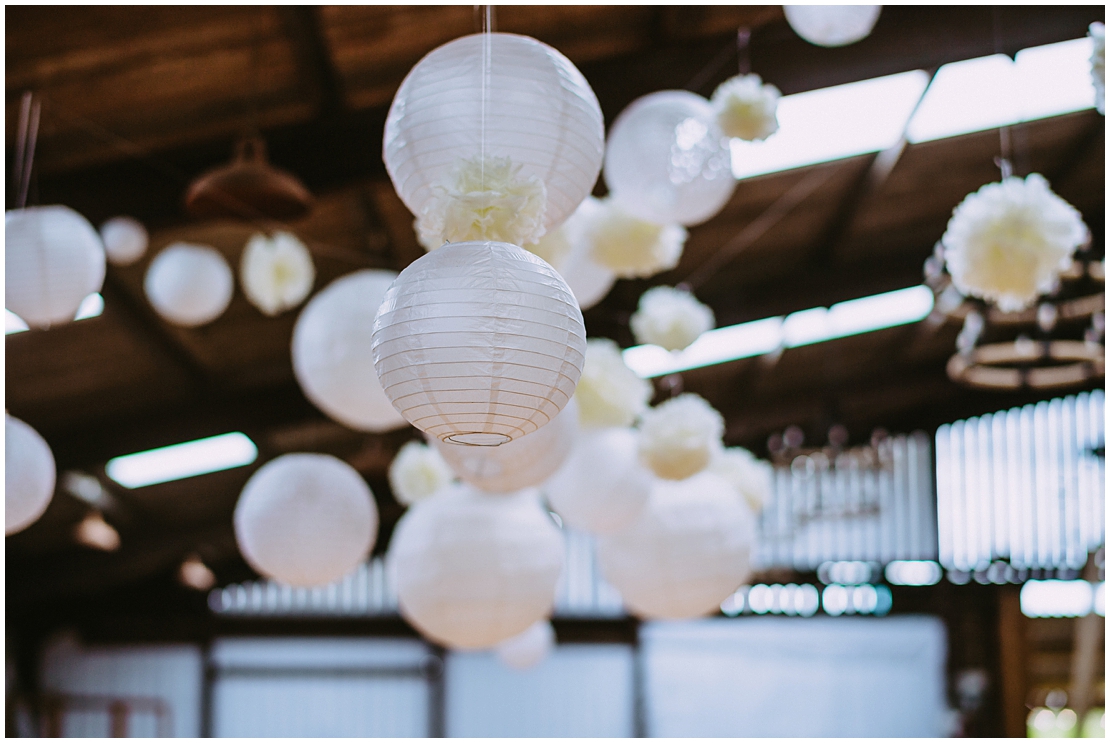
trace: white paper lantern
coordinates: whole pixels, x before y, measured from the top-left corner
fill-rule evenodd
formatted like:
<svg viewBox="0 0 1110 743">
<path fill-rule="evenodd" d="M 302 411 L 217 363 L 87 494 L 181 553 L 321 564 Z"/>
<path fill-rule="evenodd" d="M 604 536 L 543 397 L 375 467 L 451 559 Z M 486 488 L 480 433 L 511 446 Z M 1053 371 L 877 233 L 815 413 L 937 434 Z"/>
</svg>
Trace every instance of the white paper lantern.
<svg viewBox="0 0 1110 743">
<path fill-rule="evenodd" d="M 422 634 L 443 645 L 461 648 L 487 648 L 523 632 L 535 622 L 548 616 L 554 604 L 556 584 L 564 564 L 565 546 L 562 534 L 540 504 L 537 492 L 531 489 L 508 497 L 483 494 L 463 484 L 441 492 L 412 506 L 394 530 L 387 559 L 389 572 L 397 591 L 400 611 Z"/>
<path fill-rule="evenodd" d="M 567 526 L 600 534 L 611 534 L 627 527 L 638 515 L 647 501 L 654 482 L 652 475 L 639 461 L 637 446 L 637 432 L 628 428 L 604 428 L 582 431 L 566 463 L 542 486 L 550 504 Z"/>
<path fill-rule="evenodd" d="M 272 235 L 254 234 L 245 246 L 240 263 L 240 280 L 248 300 L 265 315 L 274 316 L 301 303 L 311 291 L 315 277 L 315 267 L 309 250 L 297 236 L 289 232 L 279 231 Z"/>
<path fill-rule="evenodd" d="M 616 273 L 593 260 L 588 244 L 579 242 L 575 246 L 558 271 L 572 291 L 582 310 L 586 310 L 595 306 L 609 293 L 617 279 Z"/>
<path fill-rule="evenodd" d="M 756 532 L 754 516 L 742 498 L 719 476 L 705 472 L 680 482 L 656 481 L 647 505 L 628 529 L 598 539 L 597 554 L 602 575 L 620 592 L 625 605 L 633 614 L 646 619 L 683 619 L 701 616 L 717 610 L 721 602 L 749 577 L 750 555 Z"/>
<path fill-rule="evenodd" d="M 685 393 L 660 404 L 644 413 L 640 430 L 639 450 L 641 459 L 658 477 L 671 480 L 683 480 L 703 470 L 723 446 L 724 418 L 697 394 Z"/>
<path fill-rule="evenodd" d="M 30 425 L 6 414 L 5 439 L 5 525 L 7 535 L 21 531 L 34 522 L 43 514 L 52 499 L 56 477 L 55 461 L 48 444 Z"/>
<path fill-rule="evenodd" d="M 251 476 L 243 490 L 234 513 L 235 532 L 240 551 L 248 563 L 261 574 L 291 586 L 317 586 L 332 583 L 353 570 L 369 553 L 375 542 L 378 524 L 378 512 L 371 490 L 355 469 L 329 454 L 296 453 L 281 456 L 267 463 Z"/>
<path fill-rule="evenodd" d="M 496 447 L 471 446 L 440 441 L 432 438 L 433 445 L 459 478 L 480 490 L 491 493 L 511 493 L 541 484 L 565 462 L 574 446 L 578 433 L 578 411 L 574 398 L 549 424 L 527 435 Z"/>
<path fill-rule="evenodd" d="M 542 238 L 538 244 L 523 246 L 552 265 L 566 281 L 579 304 L 580 309 L 585 310 L 594 306 L 608 294 L 617 278 L 616 273 L 593 259 L 593 246 L 589 238 L 589 229 L 599 211 L 605 210 L 601 200 L 588 196 L 562 225 Z"/>
<path fill-rule="evenodd" d="M 881 11 L 882 5 L 784 5 L 784 12 L 789 25 L 803 39 L 815 45 L 826 47 L 838 47 L 858 42 L 870 34 L 877 21 Z"/>
<path fill-rule="evenodd" d="M 495 242 L 470 242 L 449 244 L 423 256 L 402 271 L 385 295 L 373 328 L 373 350 L 377 375 L 387 395 L 404 418 L 433 438 L 464 444 L 497 446 L 545 426 L 568 403 L 581 374 L 585 349 L 585 332 L 581 313 L 568 286 L 553 268 L 534 255 L 514 245 Z"/>
<path fill-rule="evenodd" d="M 311 299 L 298 317 L 292 337 L 292 359 L 295 376 L 303 392 L 312 403 L 331 418 L 353 429 L 372 432 L 383 432 L 405 426 L 406 422 L 393 406 L 378 382 L 371 346 L 374 319 L 385 293 L 397 276 L 395 272 L 380 270 L 361 270 L 336 279 Z"/>
<path fill-rule="evenodd" d="M 114 265 L 125 266 L 130 265 L 142 258 L 148 248 L 149 238 L 147 231 L 141 222 L 128 216 L 118 216 L 108 220 L 100 226 L 100 234 L 108 261 Z"/>
<path fill-rule="evenodd" d="M 725 206 L 735 187 L 728 141 L 718 127 L 715 112 L 708 100 L 687 91 L 661 91 L 637 99 L 623 111 L 611 127 L 605 155 L 604 177 L 614 200 L 633 216 L 659 224 L 695 225 L 710 219 Z"/>
<path fill-rule="evenodd" d="M 99 234 L 83 216 L 65 206 L 44 206 L 7 211 L 5 229 L 5 307 L 17 315 L 31 328 L 42 328 L 73 321 L 82 302 L 87 296 L 101 289 L 105 274 L 105 252 Z"/>
<path fill-rule="evenodd" d="M 432 51 L 411 70 L 395 96 L 385 125 L 383 157 L 393 184 L 404 203 L 416 215 L 426 243 L 488 239 L 520 244 L 532 243 L 564 221 L 593 188 L 600 169 L 604 146 L 603 118 L 595 95 L 582 75 L 565 56 L 545 44 L 525 36 L 499 33 L 461 37 Z M 483 58 L 488 59 L 488 69 L 483 82 Z"/>
<path fill-rule="evenodd" d="M 144 282 L 145 293 L 152 306 L 161 317 L 172 324 L 187 327 L 201 326 L 215 320 L 228 308 L 234 292 L 234 279 L 232 271 L 223 255 L 212 247 L 183 243 L 174 243 L 163 250 L 155 257 L 148 268 Z"/>
<path fill-rule="evenodd" d="M 498 644 L 496 650 L 497 657 L 505 665 L 516 670 L 525 670 L 534 667 L 544 660 L 555 647 L 556 639 L 555 632 L 550 622 L 545 620 L 537 622 L 522 633 Z"/>
</svg>

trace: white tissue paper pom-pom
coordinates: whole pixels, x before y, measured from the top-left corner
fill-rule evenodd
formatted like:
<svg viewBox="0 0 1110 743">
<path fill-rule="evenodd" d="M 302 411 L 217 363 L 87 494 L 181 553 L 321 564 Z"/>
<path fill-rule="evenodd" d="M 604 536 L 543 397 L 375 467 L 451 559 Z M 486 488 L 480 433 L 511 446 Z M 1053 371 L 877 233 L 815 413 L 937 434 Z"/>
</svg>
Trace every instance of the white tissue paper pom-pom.
<svg viewBox="0 0 1110 743">
<path fill-rule="evenodd" d="M 697 394 L 685 393 L 669 400 L 643 413 L 639 449 L 641 458 L 658 477 L 670 480 L 682 480 L 698 473 L 707 467 L 715 454 L 721 449 L 724 426 L 723 416 Z"/>
<path fill-rule="evenodd" d="M 606 580 L 620 592 L 625 606 L 631 613 L 646 619 L 683 619 L 701 616 L 717 610 L 721 602 L 750 576 L 750 558 L 756 535 L 756 520 L 745 503 L 722 478 L 708 471 L 680 482 L 656 481 L 647 505 L 629 527 L 615 534 L 597 538 L 597 556 L 600 569 Z"/>
<path fill-rule="evenodd" d="M 574 395 L 578 404 L 580 424 L 585 427 L 631 426 L 646 409 L 653 392 L 651 383 L 639 377 L 625 364 L 619 347 L 611 340 L 603 338 L 587 339 L 583 371 Z"/>
<path fill-rule="evenodd" d="M 631 318 L 631 328 L 638 343 L 657 345 L 669 351 L 681 351 L 690 345 L 703 333 L 713 328 L 715 320 L 712 310 L 700 302 L 689 292 L 665 286 L 659 286 L 648 290 L 641 295 L 637 311 Z"/>
<path fill-rule="evenodd" d="M 566 549 L 563 535 L 541 504 L 536 490 L 528 490 L 509 496 L 486 495 L 464 484 L 446 489 L 412 506 L 398 523 L 391 540 L 386 563 L 389 580 L 396 588 L 400 613 L 425 636 L 445 646 L 472 649 L 487 648 L 522 633 L 534 623 L 549 616 L 555 600 L 557 582 L 564 566 Z"/>
<path fill-rule="evenodd" d="M 718 452 L 711 461 L 708 471 L 718 475 L 728 482 L 745 500 L 754 513 L 761 511 L 764 504 L 769 500 L 772 488 L 773 470 L 770 463 L 757 458 L 749 451 L 740 447 L 729 447 Z"/>
<path fill-rule="evenodd" d="M 421 442 L 410 441 L 402 447 L 389 466 L 388 478 L 395 499 L 402 504 L 411 505 L 432 495 L 456 481 L 455 476 L 448 464 L 436 450 Z"/>
<path fill-rule="evenodd" d="M 602 203 L 604 208 L 594 214 L 585 230 L 585 238 L 591 243 L 592 257 L 596 262 L 612 271 L 620 278 L 646 278 L 675 267 L 680 260 L 687 237 L 686 228 L 676 224 L 665 225 L 652 223 L 631 215 L 610 199 Z"/>
<path fill-rule="evenodd" d="M 311 291 L 315 277 L 315 270 L 311 254 L 303 243 L 293 234 L 286 232 L 277 232 L 271 237 L 261 234 L 254 235 L 248 242 L 243 251 L 240 268 L 240 280 L 248 300 L 265 315 L 274 316 L 301 303 Z"/>
<path fill-rule="evenodd" d="M 655 479 L 638 458 L 638 433 L 632 428 L 615 427 L 583 431 L 565 463 L 542 487 L 550 504 L 567 526 L 600 534 L 614 533 L 628 526 L 637 516 L 649 497 Z"/>
<path fill-rule="evenodd" d="M 125 216 L 118 216 L 108 220 L 100 226 L 99 232 L 104 245 L 107 260 L 114 265 L 125 266 L 133 264 L 141 258 L 147 250 L 149 239 L 147 231 L 141 222 L 133 218 Z"/>
<path fill-rule="evenodd" d="M 942 239 L 947 267 L 957 289 L 964 294 L 993 302 L 1004 312 L 1021 311 L 1041 294 L 1053 292 L 1061 271 L 1069 267 L 1074 251 L 1088 239 L 1088 230 L 1077 210 L 1051 191 L 1044 177 L 1034 173 L 1024 179 L 1012 177 L 986 185 L 968 196 L 956 207 Z"/>
<path fill-rule="evenodd" d="M 424 247 L 441 245 L 446 242 L 462 242 L 478 240 L 493 240 L 519 245 L 536 242 L 545 233 L 546 188 L 539 176 L 522 174 L 520 165 L 514 165 L 509 158 L 479 157 L 459 161 L 447 176 L 444 183 L 433 186 L 431 197 L 418 217 L 416 226 Z"/>
<path fill-rule="evenodd" d="M 1090 61 L 1091 65 L 1091 78 L 1095 89 L 1096 101 L 1096 107 L 1100 114 L 1105 115 L 1105 33 L 1104 24 L 1096 22 L 1089 26 L 1089 35 L 1092 40 L 1093 49 Z"/>
<path fill-rule="evenodd" d="M 760 75 L 748 74 L 731 78 L 720 85 L 713 94 L 711 102 L 717 113 L 718 125 L 726 136 L 751 141 L 763 141 L 779 129 L 776 114 L 781 93 L 775 85 L 763 84 Z"/>
<path fill-rule="evenodd" d="M 516 670 L 526 670 L 537 665 L 547 657 L 555 646 L 556 639 L 554 629 L 549 621 L 544 620 L 535 623 L 522 633 L 498 644 L 496 648 L 497 657 L 505 665 Z"/>
</svg>

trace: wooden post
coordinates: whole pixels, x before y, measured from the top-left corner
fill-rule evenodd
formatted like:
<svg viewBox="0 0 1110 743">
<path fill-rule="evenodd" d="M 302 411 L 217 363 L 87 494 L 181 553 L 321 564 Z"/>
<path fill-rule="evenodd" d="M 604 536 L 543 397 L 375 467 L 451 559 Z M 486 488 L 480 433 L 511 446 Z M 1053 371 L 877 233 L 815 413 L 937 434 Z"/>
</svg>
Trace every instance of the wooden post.
<svg viewBox="0 0 1110 743">
<path fill-rule="evenodd" d="M 1006 737 L 1024 738 L 1027 734 L 1026 721 L 1027 716 L 1026 699 L 1028 693 L 1027 668 L 1027 653 L 1025 633 L 1025 618 L 1020 611 L 1019 586 L 1003 586 L 1000 591 L 999 624 L 1001 682 L 1001 695 L 1004 733 Z"/>
</svg>

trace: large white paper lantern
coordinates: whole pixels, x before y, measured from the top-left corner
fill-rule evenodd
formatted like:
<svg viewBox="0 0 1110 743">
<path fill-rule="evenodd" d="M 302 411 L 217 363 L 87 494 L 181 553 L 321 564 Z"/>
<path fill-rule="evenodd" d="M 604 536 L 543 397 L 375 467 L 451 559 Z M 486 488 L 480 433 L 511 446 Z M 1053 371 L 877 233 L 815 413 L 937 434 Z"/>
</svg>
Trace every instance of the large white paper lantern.
<svg viewBox="0 0 1110 743">
<path fill-rule="evenodd" d="M 498 659 L 505 665 L 515 670 L 525 670 L 534 667 L 544 660 L 555 647 L 556 639 L 554 628 L 549 621 L 544 620 L 535 623 L 521 634 L 497 644 L 496 652 Z"/>
<path fill-rule="evenodd" d="M 568 526 L 600 534 L 615 533 L 631 524 L 647 502 L 654 480 L 651 474 L 639 461 L 637 446 L 637 433 L 631 428 L 603 428 L 582 431 L 566 463 L 542 487 L 550 504 Z"/>
<path fill-rule="evenodd" d="M 497 33 L 462 37 L 433 50 L 410 71 L 395 96 L 385 125 L 383 155 L 388 173 L 402 201 L 416 216 L 423 241 L 430 244 L 481 239 L 501 240 L 520 245 L 534 242 L 564 221 L 593 189 L 601 166 L 604 146 L 603 119 L 597 99 L 583 76 L 565 56 L 549 46 L 526 36 Z M 488 64 L 484 75 L 483 58 Z"/>
<path fill-rule="evenodd" d="M 744 501 L 729 484 L 717 475 L 704 472 L 681 482 L 657 480 L 647 504 L 633 523 L 621 532 L 598 538 L 597 554 L 602 575 L 620 592 L 627 610 L 644 619 L 681 619 L 697 617 L 713 612 L 750 574 L 750 554 L 756 533 L 754 516 Z"/>
<path fill-rule="evenodd" d="M 549 424 L 530 434 L 496 447 L 471 446 L 440 441 L 432 438 L 433 445 L 459 478 L 482 491 L 492 493 L 511 493 L 541 484 L 564 463 L 574 446 L 578 433 L 578 411 L 574 398 Z"/>
<path fill-rule="evenodd" d="M 47 442 L 27 423 L 6 414 L 5 437 L 5 522 L 6 534 L 12 534 L 20 531 L 36 521 L 44 512 L 52 499 L 56 477 L 55 461 Z"/>
<path fill-rule="evenodd" d="M 353 429 L 372 432 L 384 432 L 406 425 L 406 421 L 395 409 L 378 382 L 371 347 L 374 318 L 387 290 L 397 276 L 393 271 L 361 270 L 336 279 L 309 301 L 296 322 L 291 345 L 294 374 L 302 390 L 310 401 L 331 418 Z"/>
<path fill-rule="evenodd" d="M 612 197 L 627 212 L 643 220 L 660 224 L 695 225 L 710 219 L 725 206 L 735 187 L 728 141 L 718 127 L 715 110 L 706 98 L 685 91 L 661 91 L 637 99 L 620 114 L 610 130 L 605 156 L 604 176 Z"/>
<path fill-rule="evenodd" d="M 524 249 L 500 242 L 451 243 L 419 258 L 402 272 L 386 293 L 373 327 L 374 364 L 384 391 L 404 418 L 431 437 L 460 444 L 496 446 L 533 432 L 552 420 L 569 401 L 583 369 L 586 336 L 581 312 L 567 284 L 552 267 Z"/>
<path fill-rule="evenodd" d="M 240 551 L 248 563 L 261 574 L 291 586 L 317 586 L 332 583 L 350 572 L 368 555 L 376 539 L 378 514 L 372 491 L 355 469 L 329 454 L 297 453 L 281 456 L 269 462 L 252 475 L 243 490 L 234 513 L 235 532 Z"/>
<path fill-rule="evenodd" d="M 106 265 L 104 248 L 98 233 L 82 215 L 65 206 L 43 206 L 7 211 L 5 229 L 5 307 L 17 315 L 32 328 L 42 328 L 73 321 L 84 298 L 102 288 Z"/>
<path fill-rule="evenodd" d="M 815 45 L 826 47 L 836 47 L 848 45 L 859 41 L 869 35 L 880 15 L 882 5 L 784 5 L 784 12 L 789 25 L 803 39 Z"/>
<path fill-rule="evenodd" d="M 187 327 L 201 326 L 215 320 L 228 308 L 234 292 L 234 277 L 231 269 L 223 255 L 212 247 L 185 243 L 174 243 L 163 250 L 155 257 L 148 268 L 144 281 L 144 290 L 152 306 L 161 317 L 172 324 Z"/>
<path fill-rule="evenodd" d="M 133 264 L 143 256 L 148 248 L 149 238 L 147 231 L 141 222 L 131 217 L 125 216 L 118 216 L 107 220 L 100 227 L 100 235 L 102 239 L 107 260 L 114 265 L 125 266 Z"/>
<path fill-rule="evenodd" d="M 462 484 L 443 491 L 412 506 L 395 528 L 387 557 L 389 572 L 397 591 L 400 613 L 424 635 L 446 646 L 462 648 L 487 648 L 517 635 L 550 614 L 554 603 L 556 584 L 565 562 L 565 544 L 561 533 L 541 505 L 536 491 L 530 489 L 508 497 L 485 494 Z"/>
</svg>

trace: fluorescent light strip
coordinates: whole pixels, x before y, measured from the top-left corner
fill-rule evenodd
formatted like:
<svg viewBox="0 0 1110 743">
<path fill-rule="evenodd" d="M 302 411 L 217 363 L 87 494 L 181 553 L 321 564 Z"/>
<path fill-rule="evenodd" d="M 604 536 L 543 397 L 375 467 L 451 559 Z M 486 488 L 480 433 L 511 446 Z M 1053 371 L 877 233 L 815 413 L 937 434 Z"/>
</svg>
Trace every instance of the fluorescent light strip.
<svg viewBox="0 0 1110 743">
<path fill-rule="evenodd" d="M 730 143 L 733 174 L 739 179 L 880 151 L 894 145 L 900 138 L 910 117 L 928 82 L 927 73 L 917 70 L 786 96 L 780 99 L 777 112 L 780 129 L 764 142 L 748 142 L 734 138 Z"/>
<path fill-rule="evenodd" d="M 1090 614 L 1095 607 L 1095 593 L 1100 590 L 1104 592 L 1104 584 L 1095 585 L 1083 580 L 1031 580 L 1023 585 L 1020 594 L 1020 605 L 1022 613 L 1029 617 L 1078 617 Z M 1100 608 L 1104 611 L 1104 603 Z"/>
<path fill-rule="evenodd" d="M 104 308 L 104 301 L 102 295 L 98 293 L 93 293 L 86 297 L 81 304 L 74 319 L 75 321 L 93 318 L 101 315 Z M 5 309 L 5 335 L 28 331 L 28 325 L 17 315 L 9 310 Z"/>
<path fill-rule="evenodd" d="M 257 448 L 250 438 L 238 431 L 119 457 L 109 460 L 106 466 L 107 475 L 116 482 L 128 488 L 136 488 L 234 468 L 251 464 L 257 457 Z"/>
<path fill-rule="evenodd" d="M 940 68 L 907 130 L 907 140 L 912 143 L 925 142 L 1094 108 L 1094 90 L 1090 78 L 1091 39 L 1083 38 L 1021 50 L 1014 61 L 1002 54 L 946 64 Z"/>
<path fill-rule="evenodd" d="M 635 346 L 625 350 L 623 356 L 625 363 L 640 377 L 649 378 L 766 354 L 785 348 L 791 348 L 917 322 L 928 316 L 933 306 L 933 293 L 927 286 L 916 286 L 908 288 L 839 303 L 828 309 L 821 307 L 722 328 L 706 332 L 684 351 L 673 353 L 654 345 Z"/>
<path fill-rule="evenodd" d="M 901 561 L 893 561 L 886 566 L 885 573 L 887 581 L 894 585 L 919 586 L 933 585 L 941 581 L 942 573 L 940 565 L 933 561 L 905 560 Z"/>
</svg>

